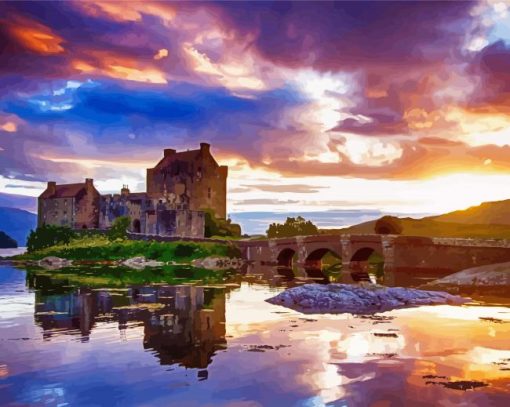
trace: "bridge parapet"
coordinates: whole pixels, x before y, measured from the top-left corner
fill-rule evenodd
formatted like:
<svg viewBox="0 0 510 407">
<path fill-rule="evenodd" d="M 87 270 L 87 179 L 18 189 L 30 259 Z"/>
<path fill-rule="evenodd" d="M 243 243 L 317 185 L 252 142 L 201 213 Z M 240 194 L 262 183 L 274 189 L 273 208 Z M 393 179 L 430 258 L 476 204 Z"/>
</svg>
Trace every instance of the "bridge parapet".
<svg viewBox="0 0 510 407">
<path fill-rule="evenodd" d="M 440 245 L 454 246 L 477 247 L 493 247 L 510 248 L 510 240 L 504 239 L 487 239 L 465 238 L 436 238 L 432 238 L 433 244 Z"/>
</svg>

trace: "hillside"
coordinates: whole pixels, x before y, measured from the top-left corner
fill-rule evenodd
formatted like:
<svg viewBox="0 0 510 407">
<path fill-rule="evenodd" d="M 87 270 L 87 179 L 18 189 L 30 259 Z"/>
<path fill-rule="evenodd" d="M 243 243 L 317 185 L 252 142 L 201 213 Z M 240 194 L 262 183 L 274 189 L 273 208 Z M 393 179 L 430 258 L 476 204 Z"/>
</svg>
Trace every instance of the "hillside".
<svg viewBox="0 0 510 407">
<path fill-rule="evenodd" d="M 421 219 L 401 218 L 403 230 L 402 235 L 430 237 L 448 237 L 471 238 L 501 238 L 510 239 L 510 226 L 506 225 L 494 225 L 455 223 L 438 221 L 428 218 Z M 323 230 L 322 233 L 344 233 L 357 234 L 374 233 L 374 227 L 377 220 L 374 220 L 347 228 L 334 230 Z"/>
<path fill-rule="evenodd" d="M 510 225 L 510 198 L 509 200 L 486 202 L 478 206 L 474 206 L 464 210 L 460 210 L 437 216 L 425 218 L 441 222 L 449 222 L 463 224 L 496 225 Z"/>
<path fill-rule="evenodd" d="M 8 235 L 17 241 L 18 245 L 22 247 L 26 245 L 26 240 L 31 230 L 36 228 L 37 220 L 37 215 L 21 209 L 0 207 L 0 230 L 4 231 Z"/>
<path fill-rule="evenodd" d="M 29 196 L 10 194 L 0 192 L 0 207 L 4 207 L 20 209 L 35 213 L 37 210 L 37 198 Z"/>
<path fill-rule="evenodd" d="M 477 206 L 471 207 L 465 210 L 460 210 L 445 214 L 436 216 L 426 217 L 422 219 L 404 218 L 400 218 L 403 229 L 402 235 L 432 237 L 489 238 L 501 238 L 510 239 L 510 200 L 487 202 Z M 346 228 L 338 229 L 321 230 L 321 233 L 348 233 L 357 234 L 374 233 L 376 219 Z"/>
</svg>

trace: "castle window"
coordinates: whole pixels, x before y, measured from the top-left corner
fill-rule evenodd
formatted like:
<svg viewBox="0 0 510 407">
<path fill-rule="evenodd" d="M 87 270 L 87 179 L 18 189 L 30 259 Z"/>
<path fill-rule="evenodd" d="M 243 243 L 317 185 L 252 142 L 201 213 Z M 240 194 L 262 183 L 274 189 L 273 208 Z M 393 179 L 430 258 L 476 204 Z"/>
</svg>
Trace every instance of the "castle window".
<svg viewBox="0 0 510 407">
<path fill-rule="evenodd" d="M 210 200 L 211 196 L 211 189 L 209 186 L 208 191 L 208 197 Z"/>
</svg>

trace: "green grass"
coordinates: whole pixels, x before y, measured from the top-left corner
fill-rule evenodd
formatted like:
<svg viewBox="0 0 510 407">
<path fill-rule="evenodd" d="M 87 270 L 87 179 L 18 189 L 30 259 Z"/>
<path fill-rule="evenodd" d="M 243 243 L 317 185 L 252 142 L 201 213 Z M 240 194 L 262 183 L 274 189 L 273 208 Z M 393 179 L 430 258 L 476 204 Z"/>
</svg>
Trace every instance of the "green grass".
<svg viewBox="0 0 510 407">
<path fill-rule="evenodd" d="M 211 256 L 240 257 L 239 248 L 232 244 L 224 244 L 204 242 L 160 242 L 119 240 L 112 242 L 103 236 L 85 236 L 74 239 L 67 245 L 61 244 L 30 253 L 16 256 L 16 260 L 38 260 L 48 256 L 54 256 L 72 260 L 101 261 L 112 261 L 126 259 L 142 255 L 146 258 L 166 262 L 170 261 L 187 262 L 200 258 Z"/>
<path fill-rule="evenodd" d="M 27 269 L 30 275 L 36 275 L 40 279 L 44 276 L 51 280 L 59 280 L 63 281 L 67 284 L 75 284 L 94 288 L 105 287 L 122 287 L 130 285 L 141 285 L 153 283 L 164 283 L 172 285 L 187 283 L 214 284 L 222 284 L 233 272 L 220 270 L 214 271 L 188 266 L 166 266 L 159 268 L 147 268 L 143 270 L 135 270 L 124 267 L 102 266 L 91 266 L 85 267 L 81 266 L 79 267 L 69 267 L 57 270 L 48 271 L 35 267 L 28 267 Z"/>
</svg>

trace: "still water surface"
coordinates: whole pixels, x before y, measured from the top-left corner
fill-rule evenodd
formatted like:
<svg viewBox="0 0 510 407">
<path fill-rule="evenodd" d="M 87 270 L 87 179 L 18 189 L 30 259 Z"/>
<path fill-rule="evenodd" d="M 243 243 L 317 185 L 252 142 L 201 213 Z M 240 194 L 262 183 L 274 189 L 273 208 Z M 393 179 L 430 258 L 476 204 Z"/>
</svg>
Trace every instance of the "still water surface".
<svg viewBox="0 0 510 407">
<path fill-rule="evenodd" d="M 200 283 L 173 285 L 163 283 L 120 287 L 93 287 L 1 265 L 0 270 L 0 405 L 13 406 L 37 405 L 66 406 L 419 406 L 510 406 L 510 308 L 504 305 L 423 307 L 382 313 L 375 318 L 364 318 L 351 315 L 304 315 L 263 301 L 284 289 L 286 283 L 259 275 L 232 277 L 222 285 L 205 286 Z M 474 381 L 478 387 L 466 391 L 456 388 L 455 382 Z"/>
</svg>

